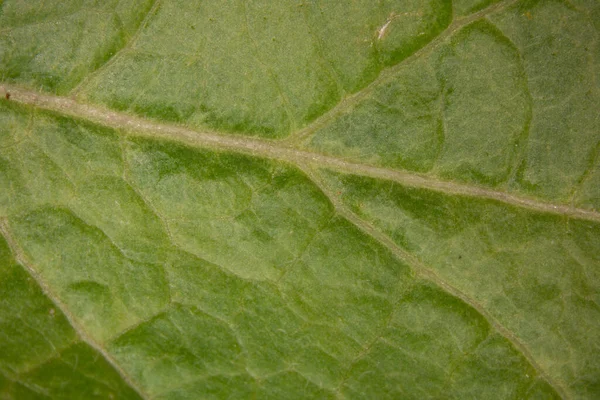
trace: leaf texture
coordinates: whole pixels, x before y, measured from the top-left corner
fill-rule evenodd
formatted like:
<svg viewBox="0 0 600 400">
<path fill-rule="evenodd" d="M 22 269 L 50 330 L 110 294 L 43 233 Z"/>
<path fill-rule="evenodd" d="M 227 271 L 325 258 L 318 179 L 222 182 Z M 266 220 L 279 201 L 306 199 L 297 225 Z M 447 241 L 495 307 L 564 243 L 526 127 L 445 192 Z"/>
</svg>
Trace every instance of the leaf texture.
<svg viewBox="0 0 600 400">
<path fill-rule="evenodd" d="M 105 1 L 5 1 L 0 3 L 0 312 L 0 399 L 397 398 L 596 399 L 600 394 L 600 120 L 597 113 L 600 102 L 600 5 L 595 0 L 436 0 L 324 2 L 200 2 L 156 0 Z"/>
</svg>

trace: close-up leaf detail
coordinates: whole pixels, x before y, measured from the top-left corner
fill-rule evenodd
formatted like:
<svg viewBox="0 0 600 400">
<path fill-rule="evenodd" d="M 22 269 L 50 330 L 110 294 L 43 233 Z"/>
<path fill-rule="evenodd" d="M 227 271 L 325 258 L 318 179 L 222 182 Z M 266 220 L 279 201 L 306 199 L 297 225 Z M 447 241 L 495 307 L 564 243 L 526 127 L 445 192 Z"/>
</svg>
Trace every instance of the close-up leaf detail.
<svg viewBox="0 0 600 400">
<path fill-rule="evenodd" d="M 600 2 L 596 0 L 356 0 L 350 1 L 0 0 L 0 399 L 600 399 Z"/>
</svg>

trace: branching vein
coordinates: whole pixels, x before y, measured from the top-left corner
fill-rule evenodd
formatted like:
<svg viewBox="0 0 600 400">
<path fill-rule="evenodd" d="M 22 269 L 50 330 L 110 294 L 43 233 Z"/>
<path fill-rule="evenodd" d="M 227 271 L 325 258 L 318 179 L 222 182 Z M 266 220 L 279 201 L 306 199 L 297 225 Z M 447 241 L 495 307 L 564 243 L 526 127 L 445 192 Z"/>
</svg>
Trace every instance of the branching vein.
<svg viewBox="0 0 600 400">
<path fill-rule="evenodd" d="M 82 341 L 86 343 L 104 357 L 104 358 L 133 390 L 136 391 L 141 398 L 146 399 L 150 398 L 130 378 L 120 366 L 107 351 L 88 334 L 67 307 L 51 289 L 37 272 L 11 233 L 10 228 L 6 219 L 0 217 L 0 233 L 4 238 L 8 244 L 16 260 L 36 282 L 45 294 L 65 316 Z"/>
<path fill-rule="evenodd" d="M 96 106 L 87 105 L 66 97 L 42 94 L 12 85 L 0 83 L 0 97 L 9 92 L 11 101 L 48 110 L 86 120 L 121 131 L 128 135 L 164 139 L 180 142 L 196 147 L 219 149 L 237 152 L 287 162 L 295 165 L 306 164 L 319 167 L 328 168 L 348 173 L 393 181 L 405 186 L 423 188 L 443 193 L 492 200 L 545 213 L 560 215 L 567 217 L 600 222 L 600 213 L 563 204 L 556 204 L 517 194 L 500 191 L 470 184 L 441 180 L 436 177 L 406 171 L 347 161 L 343 159 L 314 152 L 298 149 L 275 141 L 200 131 L 174 124 L 167 124 L 142 118 Z"/>
</svg>

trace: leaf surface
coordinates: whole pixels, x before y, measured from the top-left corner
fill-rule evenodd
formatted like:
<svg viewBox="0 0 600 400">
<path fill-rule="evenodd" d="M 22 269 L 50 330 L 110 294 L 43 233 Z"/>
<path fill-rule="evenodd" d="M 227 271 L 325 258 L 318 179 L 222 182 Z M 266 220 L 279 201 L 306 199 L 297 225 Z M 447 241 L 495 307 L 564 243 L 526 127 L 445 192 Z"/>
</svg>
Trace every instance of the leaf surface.
<svg viewBox="0 0 600 400">
<path fill-rule="evenodd" d="M 121 1 L 5 1 L 0 3 L 0 260 L 0 399 L 95 398 L 195 399 L 200 398 L 597 398 L 600 394 L 600 121 L 598 117 L 600 60 L 600 5 L 594 0 L 553 1 L 426 0 L 371 2 L 253 2 Z"/>
</svg>

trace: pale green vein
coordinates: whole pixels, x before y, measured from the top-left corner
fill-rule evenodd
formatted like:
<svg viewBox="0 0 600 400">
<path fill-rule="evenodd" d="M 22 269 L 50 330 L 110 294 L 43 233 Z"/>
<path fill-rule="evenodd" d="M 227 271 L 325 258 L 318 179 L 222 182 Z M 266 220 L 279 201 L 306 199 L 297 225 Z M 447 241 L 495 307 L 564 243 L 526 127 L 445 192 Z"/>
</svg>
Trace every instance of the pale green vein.
<svg viewBox="0 0 600 400">
<path fill-rule="evenodd" d="M 318 130 L 326 125 L 340 115 L 351 109 L 375 90 L 378 86 L 395 78 L 397 71 L 405 67 L 405 66 L 430 53 L 440 45 L 449 37 L 456 32 L 467 25 L 477 20 L 499 11 L 516 2 L 518 0 L 506 0 L 494 4 L 478 12 L 465 17 L 456 19 L 442 32 L 428 43 L 394 66 L 382 71 L 380 75 L 368 85 L 359 91 L 345 98 L 335 107 L 317 119 L 308 126 L 294 133 L 285 140 L 291 144 L 298 144 L 311 136 Z"/>
<path fill-rule="evenodd" d="M 36 282 L 47 297 L 64 315 L 81 340 L 86 343 L 98 352 L 114 369 L 121 377 L 141 398 L 146 399 L 150 398 L 147 394 L 142 391 L 129 377 L 119 365 L 103 347 L 95 341 L 90 336 L 78 322 L 74 315 L 71 314 L 68 308 L 50 288 L 37 272 L 23 250 L 13 237 L 8 222 L 5 218 L 0 218 L 0 233 L 4 238 L 8 244 L 16 260 Z"/>
<path fill-rule="evenodd" d="M 9 92 L 11 101 L 52 111 L 86 120 L 136 136 L 165 139 L 184 143 L 196 147 L 228 150 L 287 162 L 293 164 L 309 164 L 354 174 L 393 181 L 405 186 L 424 188 L 443 193 L 495 200 L 500 202 L 541 212 L 597 222 L 600 222 L 600 212 L 578 208 L 570 205 L 556 204 L 521 195 L 468 184 L 441 180 L 435 177 L 402 170 L 397 170 L 365 164 L 350 162 L 343 159 L 295 148 L 279 142 L 253 138 L 221 134 L 214 132 L 203 132 L 173 124 L 167 124 L 81 103 L 67 97 L 42 94 L 12 85 L 0 83 L 0 97 Z"/>
<path fill-rule="evenodd" d="M 390 251 L 400 260 L 410 266 L 417 276 L 431 282 L 447 293 L 461 300 L 470 306 L 486 319 L 489 324 L 501 335 L 507 339 L 523 356 L 538 373 L 541 378 L 547 381 L 562 398 L 569 399 L 564 388 L 550 377 L 543 367 L 538 363 L 527 348 L 514 333 L 505 327 L 474 299 L 448 283 L 420 261 L 417 257 L 400 247 L 390 238 L 386 235 L 348 209 L 331 191 L 316 172 L 307 168 L 302 169 L 331 201 L 339 215 L 345 218 L 363 232 L 373 238 Z"/>
</svg>

